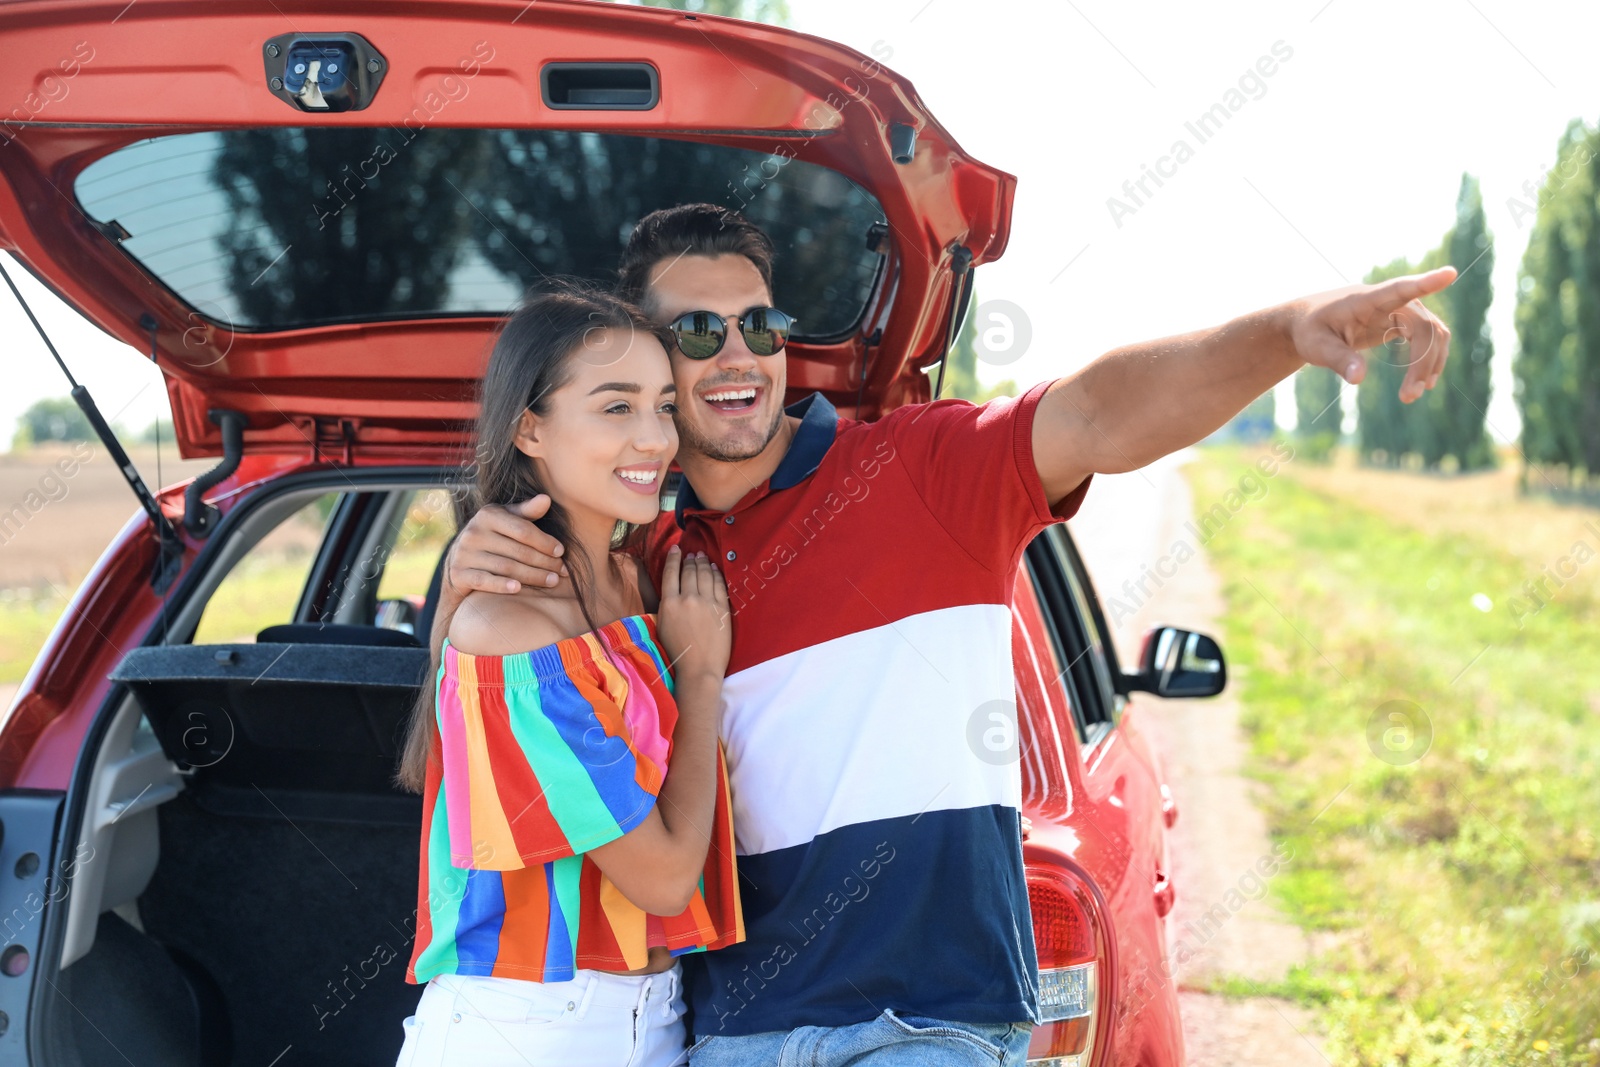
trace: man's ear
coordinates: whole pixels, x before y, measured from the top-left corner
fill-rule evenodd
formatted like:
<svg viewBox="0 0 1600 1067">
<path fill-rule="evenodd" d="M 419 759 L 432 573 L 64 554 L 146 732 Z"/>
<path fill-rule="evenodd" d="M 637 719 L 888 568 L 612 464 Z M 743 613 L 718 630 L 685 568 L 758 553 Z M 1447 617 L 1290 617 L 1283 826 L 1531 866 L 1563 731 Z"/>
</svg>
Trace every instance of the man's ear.
<svg viewBox="0 0 1600 1067">
<path fill-rule="evenodd" d="M 524 409 L 520 416 L 513 440 L 516 448 L 530 457 L 543 458 L 544 451 L 541 439 L 542 424 L 540 418 L 530 410 Z"/>
</svg>

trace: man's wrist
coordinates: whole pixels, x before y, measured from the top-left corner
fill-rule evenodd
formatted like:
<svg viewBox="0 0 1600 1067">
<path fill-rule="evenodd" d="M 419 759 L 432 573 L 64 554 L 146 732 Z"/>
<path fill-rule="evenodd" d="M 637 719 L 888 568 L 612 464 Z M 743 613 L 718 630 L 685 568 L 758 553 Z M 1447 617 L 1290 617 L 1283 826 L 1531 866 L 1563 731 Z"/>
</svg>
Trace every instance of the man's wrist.
<svg viewBox="0 0 1600 1067">
<path fill-rule="evenodd" d="M 1279 356 L 1294 365 L 1295 370 L 1306 362 L 1298 353 L 1298 347 L 1295 339 L 1296 327 L 1304 315 L 1303 301 L 1293 300 L 1269 309 L 1271 328 L 1275 338 L 1275 347 Z"/>
</svg>

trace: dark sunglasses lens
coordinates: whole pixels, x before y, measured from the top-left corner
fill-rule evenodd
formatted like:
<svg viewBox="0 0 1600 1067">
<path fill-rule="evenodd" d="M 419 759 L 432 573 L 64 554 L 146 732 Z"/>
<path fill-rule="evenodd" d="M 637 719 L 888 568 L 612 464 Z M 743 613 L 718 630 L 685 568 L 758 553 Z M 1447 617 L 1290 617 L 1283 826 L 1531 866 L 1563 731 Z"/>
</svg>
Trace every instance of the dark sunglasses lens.
<svg viewBox="0 0 1600 1067">
<path fill-rule="evenodd" d="M 793 322 L 790 316 L 775 308 L 754 309 L 745 315 L 743 323 L 743 336 L 750 351 L 757 356 L 774 355 L 785 347 Z"/>
<path fill-rule="evenodd" d="M 717 354 L 725 340 L 726 324 L 722 318 L 714 313 L 699 311 L 685 314 L 673 324 L 678 346 L 685 356 L 692 359 L 705 359 Z"/>
</svg>

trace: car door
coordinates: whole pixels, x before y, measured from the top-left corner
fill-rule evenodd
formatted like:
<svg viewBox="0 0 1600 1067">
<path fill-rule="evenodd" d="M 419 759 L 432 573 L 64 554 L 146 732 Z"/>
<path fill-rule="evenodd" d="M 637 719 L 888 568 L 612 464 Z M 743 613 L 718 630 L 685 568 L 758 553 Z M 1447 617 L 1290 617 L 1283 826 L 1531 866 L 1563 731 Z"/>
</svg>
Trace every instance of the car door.
<svg viewBox="0 0 1600 1067">
<path fill-rule="evenodd" d="M 1166 951 L 1165 917 L 1173 901 L 1167 865 L 1162 783 L 1158 764 L 1135 705 L 1130 703 L 1094 587 L 1065 525 L 1058 524 L 1041 533 L 1027 549 L 1028 571 L 1045 618 L 1077 736 L 1075 762 L 1067 768 L 1075 790 L 1072 819 L 1083 842 L 1078 857 L 1106 898 L 1116 946 L 1115 995 L 1111 1000 L 1108 1063 L 1173 1062 L 1181 1043 L 1174 989 Z M 1146 1058 L 1155 1047 L 1164 1050 L 1154 1060 Z"/>
</svg>

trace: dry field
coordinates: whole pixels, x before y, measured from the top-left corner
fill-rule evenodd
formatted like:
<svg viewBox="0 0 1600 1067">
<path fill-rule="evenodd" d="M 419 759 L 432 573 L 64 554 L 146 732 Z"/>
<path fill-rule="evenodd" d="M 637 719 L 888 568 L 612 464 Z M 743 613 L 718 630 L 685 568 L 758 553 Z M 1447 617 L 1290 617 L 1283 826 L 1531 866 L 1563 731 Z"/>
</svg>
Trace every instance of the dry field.
<svg viewBox="0 0 1600 1067">
<path fill-rule="evenodd" d="M 0 454 L 0 590 L 47 590 L 51 584 L 70 593 L 112 538 L 137 509 L 137 501 L 102 446 L 96 443 L 42 446 L 20 453 Z M 169 443 L 161 449 L 161 477 L 168 484 L 188 478 L 214 465 L 215 459 L 181 461 Z M 130 457 L 149 485 L 156 485 L 156 453 L 149 445 L 130 450 Z"/>
<path fill-rule="evenodd" d="M 1525 587 L 1486 590 L 1495 611 L 1516 612 L 1538 607 L 1538 598 L 1600 602 L 1600 508 L 1560 502 L 1538 491 L 1538 476 L 1532 476 L 1529 494 L 1519 493 L 1520 458 L 1508 451 L 1499 470 L 1463 476 L 1446 476 L 1359 467 L 1350 453 L 1341 451 L 1331 465 L 1321 466 L 1295 461 L 1292 471 L 1300 484 L 1376 512 L 1392 521 L 1434 536 L 1460 537 L 1491 544 L 1526 563 Z"/>
<path fill-rule="evenodd" d="M 0 454 L 0 683 L 20 681 L 75 589 L 116 534 L 137 510 L 137 501 L 101 444 L 40 446 L 22 453 Z M 214 465 L 215 459 L 180 461 L 172 444 L 161 448 L 160 475 L 167 485 L 193 476 Z M 153 447 L 130 448 L 130 457 L 149 485 L 156 486 L 157 457 Z"/>
</svg>

